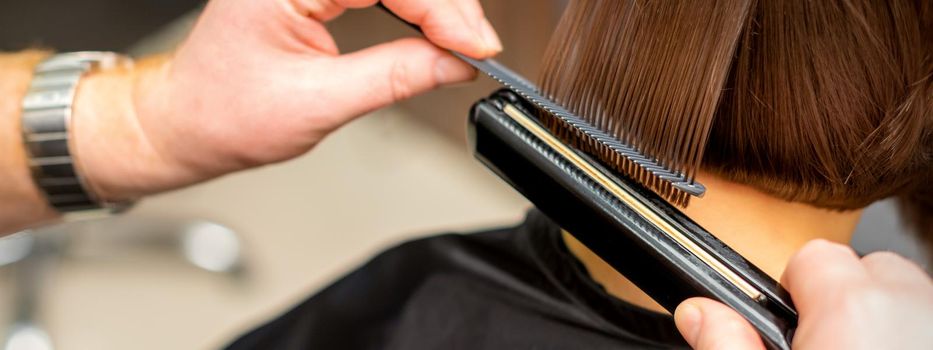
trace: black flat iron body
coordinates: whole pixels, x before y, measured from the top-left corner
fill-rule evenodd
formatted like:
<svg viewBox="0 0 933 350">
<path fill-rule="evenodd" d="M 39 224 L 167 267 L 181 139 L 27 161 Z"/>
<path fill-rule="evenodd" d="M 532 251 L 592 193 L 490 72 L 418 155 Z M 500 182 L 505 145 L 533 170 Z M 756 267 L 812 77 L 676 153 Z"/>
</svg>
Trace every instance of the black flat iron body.
<svg viewBox="0 0 933 350">
<path fill-rule="evenodd" d="M 615 173 L 585 154 L 561 144 L 541 132 L 543 128 L 535 116 L 544 112 L 509 89 L 504 89 L 473 105 L 470 117 L 470 139 L 476 157 L 526 197 L 539 209 L 668 310 L 672 312 L 680 302 L 690 297 L 701 296 L 721 301 L 741 313 L 757 330 L 768 347 L 774 349 L 788 349 L 797 321 L 797 315 L 788 295 L 775 281 L 661 198 L 620 174 Z"/>
</svg>

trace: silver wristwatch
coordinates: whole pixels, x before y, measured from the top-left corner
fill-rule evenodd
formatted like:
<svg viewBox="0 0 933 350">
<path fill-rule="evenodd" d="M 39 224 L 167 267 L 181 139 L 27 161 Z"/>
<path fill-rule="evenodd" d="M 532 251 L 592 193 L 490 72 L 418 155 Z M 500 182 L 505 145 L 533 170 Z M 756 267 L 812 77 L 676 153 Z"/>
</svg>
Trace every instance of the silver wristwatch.
<svg viewBox="0 0 933 350">
<path fill-rule="evenodd" d="M 130 203 L 105 203 L 97 199 L 82 178 L 69 147 L 72 108 L 78 83 L 85 74 L 92 70 L 103 69 L 132 64 L 131 60 L 118 54 L 106 52 L 78 52 L 59 54 L 48 58 L 36 67 L 35 74 L 23 103 L 22 126 L 23 139 L 29 158 L 29 163 L 35 182 L 45 195 L 52 207 L 63 213 L 78 212 L 87 210 L 106 209 L 120 210 L 128 207 Z"/>
</svg>

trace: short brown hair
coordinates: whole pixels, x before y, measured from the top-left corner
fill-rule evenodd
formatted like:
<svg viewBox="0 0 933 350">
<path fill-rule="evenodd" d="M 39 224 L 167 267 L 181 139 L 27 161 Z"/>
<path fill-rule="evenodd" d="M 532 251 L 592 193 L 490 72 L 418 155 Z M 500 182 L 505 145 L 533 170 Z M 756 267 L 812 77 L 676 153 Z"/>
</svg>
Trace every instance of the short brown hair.
<svg viewBox="0 0 933 350">
<path fill-rule="evenodd" d="M 572 0 L 545 56 L 542 90 L 568 108 L 645 151 L 691 174 L 700 168 L 732 181 L 748 184 L 777 197 L 833 209 L 856 209 L 892 195 L 911 199 L 914 216 L 928 234 L 933 235 L 933 132 L 933 32 L 933 2 L 926 0 L 787 0 L 783 1 L 717 0 L 704 1 Z"/>
</svg>

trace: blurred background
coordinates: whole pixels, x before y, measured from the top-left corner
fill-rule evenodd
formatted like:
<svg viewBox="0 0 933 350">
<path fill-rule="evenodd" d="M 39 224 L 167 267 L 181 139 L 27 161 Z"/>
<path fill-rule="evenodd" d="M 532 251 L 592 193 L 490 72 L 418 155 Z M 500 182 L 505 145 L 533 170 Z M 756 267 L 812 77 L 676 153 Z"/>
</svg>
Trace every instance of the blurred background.
<svg viewBox="0 0 933 350">
<path fill-rule="evenodd" d="M 474 84 L 435 92 L 370 115 L 337 132 L 309 154 L 297 160 L 219 179 L 209 183 L 148 199 L 123 217 L 59 226 L 0 239 L 0 335 L 5 349 L 214 349 L 280 313 L 384 249 L 413 238 L 443 232 L 463 232 L 518 223 L 531 205 L 472 158 L 465 144 L 465 118 L 470 104 L 497 88 L 493 82 L 483 79 Z M 140 0 L 28 1 L 0 0 L 0 51 L 13 51 L 29 47 L 47 47 L 61 51 L 108 50 L 127 52 L 137 56 L 172 50 L 194 24 L 202 2 L 191 0 Z M 540 58 L 564 1 L 556 0 L 483 1 L 489 17 L 501 34 L 506 48 L 501 60 L 526 76 L 536 77 Z M 852 245 L 861 251 L 894 250 L 920 261 L 926 261 L 913 239 L 904 234 L 891 203 L 883 202 L 869 208 Z M 329 25 L 343 51 L 353 51 L 371 44 L 414 34 L 378 10 L 350 11 Z"/>
</svg>

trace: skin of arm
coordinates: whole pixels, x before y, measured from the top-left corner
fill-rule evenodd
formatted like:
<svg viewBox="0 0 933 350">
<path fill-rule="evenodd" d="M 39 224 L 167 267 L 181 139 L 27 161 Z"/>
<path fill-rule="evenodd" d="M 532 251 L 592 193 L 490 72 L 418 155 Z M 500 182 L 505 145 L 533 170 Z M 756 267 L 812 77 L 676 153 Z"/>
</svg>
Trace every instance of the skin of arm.
<svg viewBox="0 0 933 350">
<path fill-rule="evenodd" d="M 341 54 L 324 24 L 348 9 L 374 6 L 378 0 L 211 0 L 187 40 L 173 54 L 142 59 L 134 67 L 92 72 L 79 82 L 73 107 L 69 142 L 77 167 L 91 191 L 103 200 L 117 202 L 187 186 L 240 170 L 292 159 L 310 150 L 330 132 L 360 116 L 400 100 L 446 85 L 469 81 L 477 75 L 474 69 L 450 55 L 445 48 L 477 58 L 489 58 L 503 49 L 477 0 L 384 0 L 383 4 L 402 18 L 421 26 L 427 39 L 405 38 L 348 54 Z M 20 131 L 20 106 L 35 67 L 48 53 L 28 52 L 0 56 L 0 150 L 0 236 L 56 219 L 57 214 L 50 209 L 30 177 Z"/>
<path fill-rule="evenodd" d="M 27 163 L 27 156 L 22 142 L 20 114 L 22 100 L 26 93 L 33 74 L 34 67 L 50 53 L 42 51 L 28 51 L 17 54 L 0 54 L 0 92 L 0 219 L 1 227 L 7 232 L 25 228 L 29 225 L 54 219 L 57 215 L 47 204 L 39 190 L 34 184 Z"/>
</svg>

